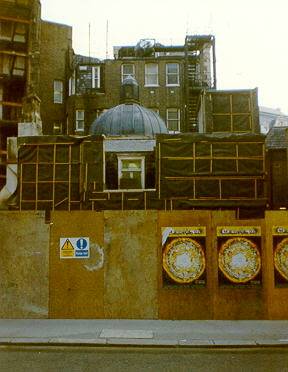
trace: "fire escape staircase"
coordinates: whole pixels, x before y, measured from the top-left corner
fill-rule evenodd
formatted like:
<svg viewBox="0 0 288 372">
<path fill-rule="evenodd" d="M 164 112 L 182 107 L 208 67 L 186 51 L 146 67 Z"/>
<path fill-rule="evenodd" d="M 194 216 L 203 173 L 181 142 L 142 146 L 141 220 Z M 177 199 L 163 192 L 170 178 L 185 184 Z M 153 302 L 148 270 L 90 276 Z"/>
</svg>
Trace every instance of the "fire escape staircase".
<svg viewBox="0 0 288 372">
<path fill-rule="evenodd" d="M 202 90 L 197 81 L 197 65 L 194 63 L 188 63 L 187 68 L 187 73 L 186 80 L 187 84 L 186 99 L 186 106 L 187 120 L 186 124 L 188 132 L 198 132 L 198 113 L 200 105 L 200 99 Z"/>
<path fill-rule="evenodd" d="M 202 85 L 200 69 L 200 49 L 196 39 L 192 37 L 187 36 L 185 42 L 185 71 L 186 93 L 186 132 L 198 132 L 198 115 L 201 99 L 201 94 L 203 90 Z"/>
</svg>

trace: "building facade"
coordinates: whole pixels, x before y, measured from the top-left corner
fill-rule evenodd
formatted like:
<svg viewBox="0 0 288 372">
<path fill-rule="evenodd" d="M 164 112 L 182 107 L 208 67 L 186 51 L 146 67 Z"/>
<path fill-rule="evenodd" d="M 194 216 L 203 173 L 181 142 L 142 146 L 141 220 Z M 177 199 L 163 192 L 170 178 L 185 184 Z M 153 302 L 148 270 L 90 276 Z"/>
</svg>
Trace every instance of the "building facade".
<svg viewBox="0 0 288 372">
<path fill-rule="evenodd" d="M 239 112 L 247 117 L 252 112 L 257 116 L 258 107 L 256 90 L 239 91 L 221 92 L 217 90 L 216 75 L 215 38 L 211 35 L 187 35 L 182 45 L 162 45 L 153 40 L 141 40 L 134 46 L 115 46 L 113 52 L 115 58 L 102 61 L 96 58 L 74 55 L 72 48 L 72 27 L 41 20 L 41 5 L 39 0 L 1 0 L 0 60 L 0 127 L 1 177 L 5 180 L 6 137 L 17 136 L 17 125 L 22 119 L 22 108 L 23 98 L 33 91 L 41 100 L 41 114 L 43 134 L 59 134 L 84 135 L 89 133 L 90 125 L 102 112 L 118 104 L 121 84 L 126 76 L 133 76 L 139 84 L 140 104 L 157 112 L 166 123 L 168 129 L 171 133 L 188 132 L 207 132 L 230 131 L 237 132 L 237 128 L 232 121 L 223 126 L 218 126 L 216 115 L 226 114 L 227 121 L 234 112 L 239 100 L 247 106 Z M 258 133 L 257 117 L 254 122 L 248 122 L 238 130 Z M 207 112 L 214 114 L 215 126 L 207 117 Z M 221 99 L 223 108 L 219 109 Z"/>
<path fill-rule="evenodd" d="M 139 85 L 140 101 L 142 105 L 157 112 L 165 122 L 170 132 L 199 132 L 198 119 L 201 103 L 201 99 L 204 89 L 216 89 L 215 52 L 215 41 L 212 35 L 199 35 L 197 36 L 187 36 L 184 45 L 176 46 L 165 46 L 158 43 L 154 40 L 140 40 L 135 47 L 114 47 L 114 59 L 101 61 L 96 59 L 78 56 L 75 57 L 75 66 L 70 82 L 70 96 L 68 102 L 69 134 L 87 134 L 92 121 L 104 111 L 118 104 L 121 84 L 128 75 L 136 79 Z"/>
<path fill-rule="evenodd" d="M 130 76 L 136 79 L 139 85 L 140 103 L 144 106 L 158 113 L 165 122 L 170 133 L 198 132 L 203 133 L 225 132 L 244 133 L 242 132 L 259 133 L 259 119 L 257 95 L 257 89 L 218 91 L 216 87 L 215 38 L 211 35 L 192 35 L 186 37 L 183 45 L 173 46 L 160 45 L 153 40 L 141 40 L 135 47 L 114 47 L 114 59 L 101 61 L 97 59 L 75 55 L 74 60 L 73 72 L 69 81 L 69 96 L 67 105 L 68 125 L 67 134 L 88 135 L 91 123 L 103 112 L 119 103 L 120 87 L 125 77 Z"/>
<path fill-rule="evenodd" d="M 187 35 L 182 45 L 162 45 L 151 39 L 140 40 L 135 46 L 114 46 L 114 58 L 105 60 L 84 56 L 75 55 L 72 49 L 72 27 L 41 20 L 41 5 L 39 0 L 1 0 L 0 27 L 0 145 L 1 159 L 0 163 L 1 185 L 5 183 L 5 170 L 7 138 L 18 135 L 18 122 L 31 120 L 23 115 L 23 101 L 27 96 L 36 95 L 40 100 L 40 111 L 44 135 L 58 134 L 87 135 L 94 120 L 103 112 L 119 103 L 121 82 L 129 75 L 138 80 L 141 105 L 153 110 L 164 120 L 170 133 L 191 132 L 250 132 L 255 133 L 259 132 L 257 90 L 221 92 L 217 90 L 216 76 L 215 39 L 212 35 Z"/>
<path fill-rule="evenodd" d="M 66 122 L 66 107 L 65 103 L 69 71 L 67 67 L 72 48 L 72 31 L 71 27 L 48 22 L 41 20 L 41 5 L 39 0 L 0 0 L 1 11 L 0 18 L 0 186 L 5 185 L 6 173 L 7 137 L 18 137 L 18 122 L 30 120 L 23 113 L 23 100 L 29 96 L 37 96 L 41 103 L 41 114 L 43 125 L 43 134 L 53 132 L 53 128 L 60 126 Z"/>
<path fill-rule="evenodd" d="M 261 133 L 267 134 L 272 127 L 284 127 L 288 126 L 288 116 L 283 113 L 278 107 L 278 109 L 274 109 L 266 107 L 260 106 L 259 109 L 259 117 L 260 123 Z"/>
</svg>

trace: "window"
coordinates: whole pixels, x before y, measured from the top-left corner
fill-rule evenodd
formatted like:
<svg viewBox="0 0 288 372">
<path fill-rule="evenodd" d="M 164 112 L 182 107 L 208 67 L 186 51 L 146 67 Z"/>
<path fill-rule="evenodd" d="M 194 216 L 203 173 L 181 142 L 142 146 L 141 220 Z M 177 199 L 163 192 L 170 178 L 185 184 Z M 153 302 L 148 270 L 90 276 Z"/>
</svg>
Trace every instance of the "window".
<svg viewBox="0 0 288 372">
<path fill-rule="evenodd" d="M 92 88 L 100 88 L 100 66 L 93 66 L 92 69 Z"/>
<path fill-rule="evenodd" d="M 11 74 L 18 76 L 24 76 L 25 72 L 25 66 L 26 64 L 25 57 L 17 56 L 15 59 L 13 69 L 13 73 Z"/>
<path fill-rule="evenodd" d="M 62 134 L 62 122 L 56 122 L 54 123 L 53 124 L 53 134 L 57 134 L 56 135 Z"/>
<path fill-rule="evenodd" d="M 10 73 L 13 60 L 13 57 L 6 55 L 2 54 L 4 55 L 0 55 L 0 74 L 2 74 L 9 75 Z"/>
<path fill-rule="evenodd" d="M 75 93 L 75 80 L 76 82 L 75 75 L 75 70 L 74 70 L 72 75 L 69 79 L 69 96 L 74 95 Z"/>
<path fill-rule="evenodd" d="M 167 63 L 166 66 L 166 85 L 169 86 L 178 86 L 179 84 L 179 64 L 177 63 Z"/>
<path fill-rule="evenodd" d="M 12 22 L 0 21 L 0 40 L 11 41 L 12 37 Z"/>
<path fill-rule="evenodd" d="M 54 103 L 60 103 L 60 105 L 63 101 L 63 82 L 60 80 L 54 80 Z"/>
<path fill-rule="evenodd" d="M 20 42 L 24 43 L 26 40 L 26 25 L 20 23 L 16 23 L 15 28 L 14 41 L 19 42 Z"/>
<path fill-rule="evenodd" d="M 145 67 L 145 85 L 148 86 L 158 86 L 158 65 L 156 64 L 152 64 L 152 63 L 150 64 L 146 64 Z"/>
<path fill-rule="evenodd" d="M 87 71 L 88 67 L 89 66 L 83 65 L 79 65 L 79 71 Z"/>
<path fill-rule="evenodd" d="M 175 132 L 179 132 L 180 130 L 180 110 L 176 108 L 170 108 L 168 109 L 167 110 L 167 127 L 169 131 Z"/>
<path fill-rule="evenodd" d="M 144 179 L 144 157 L 138 157 L 118 156 L 118 189 L 144 189 L 145 180 Z"/>
<path fill-rule="evenodd" d="M 85 118 L 85 111 L 83 110 L 76 110 L 76 120 L 75 131 L 80 132 L 84 132 L 85 127 L 84 123 L 85 124 L 84 120 Z"/>
<path fill-rule="evenodd" d="M 129 76 L 133 76 L 131 77 L 135 78 L 135 66 L 132 64 L 123 64 L 121 67 L 121 80 L 122 82 Z"/>
</svg>

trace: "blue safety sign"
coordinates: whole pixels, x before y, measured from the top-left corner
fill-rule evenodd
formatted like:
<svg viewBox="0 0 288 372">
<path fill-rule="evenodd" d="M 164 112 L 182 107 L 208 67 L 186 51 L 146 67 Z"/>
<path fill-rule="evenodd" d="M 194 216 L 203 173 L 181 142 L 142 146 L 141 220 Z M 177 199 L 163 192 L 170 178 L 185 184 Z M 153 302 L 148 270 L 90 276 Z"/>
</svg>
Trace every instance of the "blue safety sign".
<svg viewBox="0 0 288 372">
<path fill-rule="evenodd" d="M 76 244 L 77 248 L 81 250 L 85 250 L 87 248 L 88 244 L 86 239 L 85 238 L 81 238 L 77 240 Z"/>
<path fill-rule="evenodd" d="M 66 258 L 80 258 L 78 259 L 85 258 L 89 258 L 90 256 L 90 247 L 89 238 L 87 237 L 66 237 L 64 238 L 60 238 L 60 257 L 61 259 Z"/>
</svg>

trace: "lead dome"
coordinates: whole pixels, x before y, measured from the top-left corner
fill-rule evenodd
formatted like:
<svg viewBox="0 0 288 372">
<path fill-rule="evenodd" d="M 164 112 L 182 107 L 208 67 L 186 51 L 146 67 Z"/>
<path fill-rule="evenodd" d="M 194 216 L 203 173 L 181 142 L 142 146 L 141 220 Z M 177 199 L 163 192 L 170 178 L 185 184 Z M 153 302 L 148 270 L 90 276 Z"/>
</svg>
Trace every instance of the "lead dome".
<svg viewBox="0 0 288 372">
<path fill-rule="evenodd" d="M 90 128 L 90 134 L 95 135 L 99 135 L 103 134 L 107 136 L 143 136 L 153 138 L 159 133 L 168 133 L 168 131 L 164 121 L 160 117 L 157 113 L 144 107 L 139 104 L 139 87 L 137 82 L 133 77 L 129 76 L 123 82 L 121 86 L 120 104 L 108 110 L 98 117 L 92 124 Z"/>
</svg>

